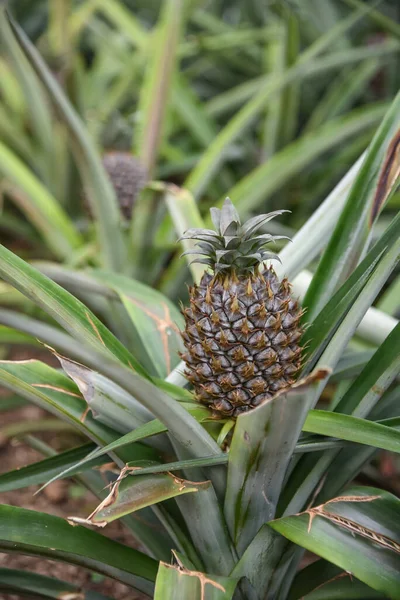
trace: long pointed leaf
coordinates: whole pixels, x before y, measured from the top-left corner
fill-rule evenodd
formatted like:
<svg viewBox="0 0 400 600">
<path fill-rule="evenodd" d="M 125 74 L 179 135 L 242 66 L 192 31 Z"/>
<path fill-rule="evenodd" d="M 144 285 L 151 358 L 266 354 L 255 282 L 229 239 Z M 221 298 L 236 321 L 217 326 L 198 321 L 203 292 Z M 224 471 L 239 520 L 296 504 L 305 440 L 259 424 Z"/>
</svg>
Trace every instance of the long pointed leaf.
<svg viewBox="0 0 400 600">
<path fill-rule="evenodd" d="M 46 188 L 12 151 L 0 142 L 0 172 L 17 189 L 12 196 L 20 208 L 41 234 L 56 257 L 62 259 L 68 259 L 73 250 L 82 244 L 82 239 L 79 233 L 61 206 Z"/>
<path fill-rule="evenodd" d="M 75 517 L 70 519 L 74 522 L 83 523 L 102 527 L 114 520 L 141 509 L 187 493 L 198 493 L 211 485 L 209 481 L 198 483 L 187 481 L 169 473 L 161 474 L 137 475 L 133 478 L 131 474 L 141 466 L 133 466 L 129 464 L 124 467 L 107 496 L 97 508 L 85 519 Z"/>
<path fill-rule="evenodd" d="M 152 36 L 152 42 L 149 48 L 148 58 L 149 62 L 141 96 L 139 112 L 142 116 L 142 123 L 137 141 L 137 147 L 144 165 L 149 173 L 153 172 L 165 128 L 165 121 L 170 100 L 171 82 L 176 67 L 177 53 L 181 27 L 181 23 L 184 11 L 184 2 L 180 0 L 167 0 L 162 4 L 160 18 L 157 28 Z"/>
<path fill-rule="evenodd" d="M 372 227 L 389 196 L 396 186 L 400 173 L 400 169 L 397 149 L 399 143 L 400 129 L 400 94 L 397 95 L 391 106 L 373 140 L 332 237 L 315 274 L 305 300 L 305 305 L 311 318 L 318 314 L 331 294 L 348 276 L 354 269 L 362 256 Z"/>
<path fill-rule="evenodd" d="M 32 464 L 0 475 L 0 493 L 6 491 L 18 489 L 32 485 L 37 485 L 45 482 L 49 479 L 59 475 L 64 469 L 69 469 L 68 476 L 72 476 L 82 470 L 86 470 L 105 463 L 107 459 L 99 457 L 88 462 L 83 469 L 76 465 L 81 459 L 85 457 L 97 447 L 93 444 L 87 444 L 67 451 Z"/>
<path fill-rule="evenodd" d="M 121 235 L 120 224 L 120 215 L 115 195 L 110 182 L 102 166 L 100 157 L 80 118 L 68 101 L 62 90 L 35 47 L 17 24 L 12 23 L 14 33 L 27 58 L 46 89 L 56 109 L 60 114 L 68 129 L 75 153 L 77 166 L 80 170 L 91 205 L 99 226 L 99 242 L 101 246 L 105 265 L 119 272 L 123 269 L 126 257 Z"/>
<path fill-rule="evenodd" d="M 326 376 L 327 372 L 322 370 L 311 375 L 308 380 L 304 380 L 290 389 L 283 392 L 251 411 L 240 416 L 237 421 L 229 454 L 228 480 L 225 502 L 225 513 L 232 536 L 241 554 L 253 538 L 262 524 L 274 517 L 277 502 L 285 473 L 308 410 L 308 397 L 311 389 L 319 379 Z"/>
<path fill-rule="evenodd" d="M 310 410 L 305 421 L 302 431 L 331 436 L 352 442 L 359 443 L 386 450 L 399 453 L 400 451 L 400 432 L 383 424 L 373 422 L 368 420 L 326 411 Z"/>
<path fill-rule="evenodd" d="M 81 565 L 114 578 L 146 593 L 151 593 L 157 570 L 157 562 L 153 559 L 138 551 L 107 538 L 80 526 L 74 527 L 61 518 L 34 511 L 3 505 L 0 508 L 0 548 L 3 552 L 16 551 Z"/>
<path fill-rule="evenodd" d="M 378 592 L 370 588 L 355 578 L 338 567 L 324 560 L 320 559 L 300 571 L 293 582 L 289 593 L 288 600 L 327 600 L 328 596 L 331 600 L 338 600 L 342 599 L 351 600 L 379 600 L 387 597 Z"/>
<path fill-rule="evenodd" d="M 292 541 L 316 553 L 347 571 L 374 589 L 379 591 L 394 599 L 399 598 L 400 580 L 400 501 L 391 494 L 372 488 L 353 488 L 340 497 L 298 515 L 288 517 L 269 523 L 271 527 Z"/>
<path fill-rule="evenodd" d="M 88 308 L 65 290 L 50 280 L 0 244 L 0 276 L 13 285 L 25 295 L 40 306 L 54 318 L 63 327 L 86 346 L 90 347 L 97 352 L 118 358 L 122 363 L 130 366 L 141 374 L 146 375 L 142 367 L 126 349 Z"/>
<path fill-rule="evenodd" d="M 84 600 L 111 600 L 111 599 L 99 593 L 91 591 L 83 591 L 78 587 L 68 582 L 27 571 L 14 569 L 0 568 L 0 591 L 9 594 L 15 594 L 19 597 L 27 597 L 31 599 L 37 598 L 41 600 L 46 599 L 58 600 L 63 597 L 69 597 Z"/>
</svg>

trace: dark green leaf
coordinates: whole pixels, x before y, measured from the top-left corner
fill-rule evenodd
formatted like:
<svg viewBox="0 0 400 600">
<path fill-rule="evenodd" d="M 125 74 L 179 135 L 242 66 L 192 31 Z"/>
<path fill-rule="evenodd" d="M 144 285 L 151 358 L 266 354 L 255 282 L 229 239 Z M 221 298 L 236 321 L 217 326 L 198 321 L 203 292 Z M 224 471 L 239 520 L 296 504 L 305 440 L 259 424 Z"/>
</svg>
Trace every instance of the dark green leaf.
<svg viewBox="0 0 400 600">
<path fill-rule="evenodd" d="M 4 552 L 19 552 L 23 554 L 30 554 L 80 565 L 114 578 L 146 593 L 151 593 L 157 570 L 157 562 L 153 559 L 134 549 L 109 539 L 93 531 L 84 528 L 80 526 L 74 527 L 63 519 L 42 513 L 5 505 L 1 505 L 0 510 L 0 549 Z"/>
<path fill-rule="evenodd" d="M 91 591 L 83 591 L 78 587 L 68 582 L 49 577 L 32 572 L 13 569 L 0 568 L 0 591 L 9 594 L 15 594 L 19 597 L 27 597 L 32 600 L 37 597 L 40 600 L 46 599 L 59 600 L 65 598 L 88 600 L 111 600 L 111 599 L 97 592 Z"/>
<path fill-rule="evenodd" d="M 295 543 L 317 554 L 355 576 L 369 586 L 393 599 L 399 599 L 400 581 L 400 501 L 391 494 L 372 488 L 353 488 L 341 496 L 298 515 L 286 517 L 269 523 L 271 527 Z"/>
<path fill-rule="evenodd" d="M 300 382 L 288 390 L 282 392 L 253 410 L 243 414 L 237 419 L 229 454 L 228 480 L 225 501 L 225 513 L 232 537 L 240 552 L 244 551 L 262 525 L 266 522 L 274 518 L 276 506 L 285 474 L 308 410 L 310 391 L 322 377 L 326 377 L 327 372 L 322 370 L 314 373 L 307 379 Z"/>
<path fill-rule="evenodd" d="M 107 462 L 105 458 L 98 458 L 88 462 L 82 470 L 77 464 L 85 457 L 97 447 L 93 444 L 86 444 L 32 464 L 0 475 L 0 492 L 18 489 L 27 486 L 41 484 L 54 477 L 58 477 L 64 470 L 68 469 L 68 473 L 70 477 L 84 470 L 89 469 Z"/>
<path fill-rule="evenodd" d="M 396 151 L 399 141 L 400 110 L 400 93 L 393 102 L 371 144 L 367 154 L 327 248 L 320 262 L 304 302 L 308 312 L 309 318 L 314 318 L 321 310 L 333 293 L 355 268 L 362 255 L 371 229 L 385 203 L 396 186 L 397 179 L 399 175 L 396 165 Z"/>
</svg>

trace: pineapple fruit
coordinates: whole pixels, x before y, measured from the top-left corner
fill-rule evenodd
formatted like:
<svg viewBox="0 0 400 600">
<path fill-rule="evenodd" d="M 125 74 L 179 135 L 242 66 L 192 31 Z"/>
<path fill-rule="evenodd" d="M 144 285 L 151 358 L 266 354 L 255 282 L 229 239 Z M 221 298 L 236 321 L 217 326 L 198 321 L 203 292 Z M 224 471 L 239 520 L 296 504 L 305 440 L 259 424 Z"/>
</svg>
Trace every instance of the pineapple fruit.
<svg viewBox="0 0 400 600">
<path fill-rule="evenodd" d="M 138 196 L 147 183 L 148 179 L 146 170 L 137 158 L 128 152 L 118 151 L 108 151 L 103 155 L 102 162 L 104 168 L 114 189 L 122 218 L 126 221 L 131 220 L 133 207 Z M 88 198 L 84 193 L 83 198 L 84 209 L 89 217 L 93 217 Z"/>
<path fill-rule="evenodd" d="M 254 217 L 242 225 L 232 202 L 227 198 L 221 210 L 212 207 L 210 212 L 216 230 L 192 229 L 185 232 L 183 238 L 197 240 L 196 248 L 187 252 L 200 256 L 195 261 L 207 265 L 214 273 L 205 272 L 199 284 L 190 288 L 190 307 L 182 309 L 186 325 L 182 335 L 186 351 L 182 357 L 186 364 L 185 376 L 193 385 L 197 399 L 211 408 L 217 418 L 234 417 L 255 407 L 281 390 L 293 384 L 300 367 L 302 349 L 299 343 L 302 333 L 300 322 L 302 312 L 296 300 L 291 297 L 288 279 L 280 281 L 272 268 L 265 269 L 264 260 L 278 259 L 276 255 L 266 251 L 265 246 L 279 237 L 268 234 L 259 234 L 259 229 L 270 220 L 285 211 L 279 211 Z"/>
<path fill-rule="evenodd" d="M 126 220 L 130 220 L 135 199 L 147 182 L 147 174 L 145 169 L 138 159 L 128 152 L 116 151 L 112 151 L 106 153 L 103 157 L 103 165 L 110 179 L 115 191 L 122 215 Z"/>
</svg>

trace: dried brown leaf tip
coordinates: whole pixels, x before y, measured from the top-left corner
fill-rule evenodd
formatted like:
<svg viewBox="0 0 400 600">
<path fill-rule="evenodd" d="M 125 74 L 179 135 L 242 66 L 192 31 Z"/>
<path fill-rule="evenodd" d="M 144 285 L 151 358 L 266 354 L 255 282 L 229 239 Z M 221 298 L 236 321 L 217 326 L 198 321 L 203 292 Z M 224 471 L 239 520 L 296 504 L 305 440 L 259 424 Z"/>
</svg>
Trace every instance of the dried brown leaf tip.
<svg viewBox="0 0 400 600">
<path fill-rule="evenodd" d="M 128 498 L 123 497 L 121 501 L 121 493 L 120 486 L 124 479 L 133 474 L 140 476 L 141 467 L 126 465 L 121 471 L 115 481 L 109 485 L 110 491 L 106 498 L 102 501 L 88 517 L 84 518 L 72 516 L 67 519 L 70 524 L 79 524 L 90 525 L 98 527 L 104 527 L 113 520 L 122 516 L 127 505 L 129 505 L 129 512 L 133 512 L 148 505 L 150 499 L 152 503 L 157 502 L 187 492 L 196 492 L 206 489 L 210 486 L 210 481 L 194 482 L 180 478 L 173 473 L 167 472 L 151 475 L 142 475 L 150 485 L 143 485 L 143 480 L 137 482 L 142 484 L 137 487 Z M 165 496 L 165 483 L 163 486 L 163 497 L 157 496 L 157 492 L 156 485 L 157 477 L 163 477 L 164 481 L 171 482 L 174 487 Z M 121 510 L 114 508 L 122 505 Z"/>
<path fill-rule="evenodd" d="M 176 565 L 168 565 L 167 563 L 161 562 L 164 567 L 177 571 L 180 575 L 184 576 L 193 577 L 197 579 L 200 585 L 200 600 L 206 600 L 206 586 L 208 585 L 223 593 L 227 590 L 219 583 L 215 581 L 209 577 L 204 573 L 187 569 L 183 564 L 176 553 L 173 551 L 174 558 L 177 563 Z"/>
<path fill-rule="evenodd" d="M 307 514 L 309 517 L 308 534 L 311 530 L 313 521 L 316 517 L 321 517 L 328 520 L 351 533 L 368 539 L 382 547 L 387 548 L 397 553 L 400 553 L 400 544 L 387 536 L 378 533 L 373 530 L 358 523 L 353 520 L 343 516 L 334 512 L 334 508 L 330 509 L 334 504 L 341 503 L 367 503 L 375 501 L 382 497 L 379 495 L 372 495 L 368 496 L 345 496 L 337 497 L 321 505 L 309 509 L 301 514 Z"/>
<path fill-rule="evenodd" d="M 394 187 L 397 183 L 400 176 L 400 128 L 396 133 L 391 142 L 388 149 L 385 160 L 380 173 L 370 216 L 370 226 L 372 226 L 380 211 Z"/>
</svg>

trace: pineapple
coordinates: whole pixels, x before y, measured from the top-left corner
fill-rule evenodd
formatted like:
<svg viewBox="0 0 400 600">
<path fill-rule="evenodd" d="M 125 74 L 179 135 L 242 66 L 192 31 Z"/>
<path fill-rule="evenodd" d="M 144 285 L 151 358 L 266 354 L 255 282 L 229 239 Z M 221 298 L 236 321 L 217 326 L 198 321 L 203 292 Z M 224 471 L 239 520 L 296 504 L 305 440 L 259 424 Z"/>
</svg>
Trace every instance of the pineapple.
<svg viewBox="0 0 400 600">
<path fill-rule="evenodd" d="M 292 299 L 288 279 L 280 281 L 272 268 L 265 269 L 264 260 L 279 258 L 265 249 L 266 245 L 278 237 L 267 234 L 260 234 L 258 230 L 271 219 L 286 211 L 279 211 L 254 217 L 242 225 L 232 202 L 227 197 L 221 211 L 213 207 L 210 212 L 216 231 L 205 229 L 192 229 L 185 232 L 183 239 L 197 239 L 196 248 L 187 252 L 200 256 L 194 260 L 210 267 L 214 273 L 205 272 L 199 284 L 190 288 L 190 307 L 183 309 L 186 326 L 182 336 L 186 350 L 182 356 L 187 368 L 185 375 L 193 385 L 197 399 L 211 408 L 217 418 L 234 417 L 257 406 L 281 390 L 291 385 L 300 368 L 302 348 L 298 343 L 303 332 L 299 323 L 302 313 L 296 300 Z"/>
<path fill-rule="evenodd" d="M 137 196 L 147 182 L 147 176 L 146 171 L 137 158 L 128 152 L 113 151 L 105 154 L 103 158 L 103 165 L 115 190 L 122 216 L 127 220 L 130 220 L 132 212 L 133 205 Z"/>
</svg>

